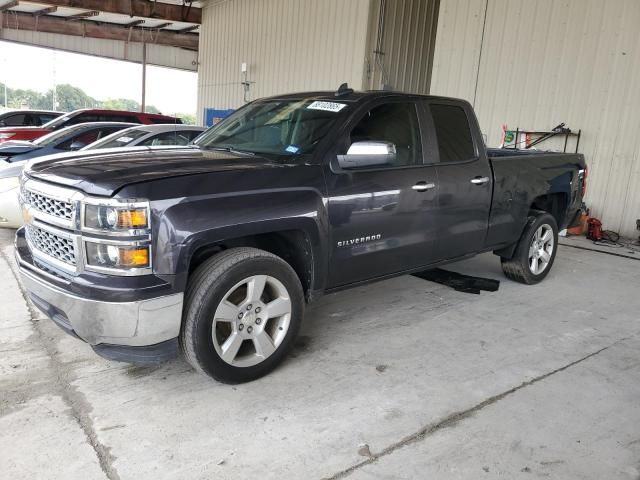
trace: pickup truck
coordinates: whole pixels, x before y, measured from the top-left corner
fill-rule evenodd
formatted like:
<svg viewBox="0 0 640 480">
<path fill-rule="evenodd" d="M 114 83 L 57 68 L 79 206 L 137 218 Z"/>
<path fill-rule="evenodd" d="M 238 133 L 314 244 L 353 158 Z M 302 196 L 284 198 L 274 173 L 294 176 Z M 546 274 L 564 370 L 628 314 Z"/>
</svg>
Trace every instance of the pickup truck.
<svg viewBox="0 0 640 480">
<path fill-rule="evenodd" d="M 90 344 L 97 354 L 110 359 L 134 362 L 157 362 L 181 353 L 195 369 L 222 382 L 235 383 L 253 380 L 276 368 L 291 348 L 302 321 L 306 304 L 326 293 L 431 268 L 493 250 L 500 257 L 506 277 L 525 284 L 538 283 L 550 273 L 556 253 L 558 230 L 575 222 L 585 188 L 586 170 L 583 155 L 486 149 L 472 107 L 464 100 L 385 92 L 355 92 L 343 85 L 338 91 L 291 94 L 253 101 L 201 135 L 192 146 L 162 149 L 77 152 L 28 165 L 21 180 L 22 209 L 26 225 L 16 232 L 15 250 L 24 286 L 34 304 L 64 330 Z"/>
</svg>

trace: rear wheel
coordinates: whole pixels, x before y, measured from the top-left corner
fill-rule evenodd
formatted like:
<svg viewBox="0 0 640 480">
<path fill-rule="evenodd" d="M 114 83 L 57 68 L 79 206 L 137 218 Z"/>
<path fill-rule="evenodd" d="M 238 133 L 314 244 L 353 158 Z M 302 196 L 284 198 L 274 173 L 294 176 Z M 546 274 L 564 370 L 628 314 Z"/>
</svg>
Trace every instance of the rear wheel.
<svg viewBox="0 0 640 480">
<path fill-rule="evenodd" d="M 547 213 L 541 212 L 529 217 L 528 223 L 511 259 L 502 259 L 502 269 L 507 277 L 520 283 L 533 284 L 540 282 L 547 276 L 554 262 L 558 243 L 558 228 L 554 217 Z"/>
<path fill-rule="evenodd" d="M 219 253 L 207 261 L 194 272 L 187 289 L 181 336 L 181 345 L 186 359 L 194 368 L 224 383 L 241 383 L 261 377 L 276 367 L 284 358 L 292 346 L 301 324 L 304 307 L 303 292 L 299 279 L 293 270 L 284 260 L 267 252 L 252 248 L 236 248 Z"/>
</svg>

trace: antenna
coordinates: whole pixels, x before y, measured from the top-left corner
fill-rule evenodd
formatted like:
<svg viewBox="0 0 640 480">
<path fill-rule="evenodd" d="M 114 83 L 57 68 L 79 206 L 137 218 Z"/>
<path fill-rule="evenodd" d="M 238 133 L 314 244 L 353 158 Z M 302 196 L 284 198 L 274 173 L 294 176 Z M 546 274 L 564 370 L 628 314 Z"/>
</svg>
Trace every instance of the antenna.
<svg viewBox="0 0 640 480">
<path fill-rule="evenodd" d="M 334 95 L 337 97 L 339 97 L 347 95 L 352 93 L 355 91 L 351 88 L 349 88 L 348 83 L 342 83 Z"/>
</svg>

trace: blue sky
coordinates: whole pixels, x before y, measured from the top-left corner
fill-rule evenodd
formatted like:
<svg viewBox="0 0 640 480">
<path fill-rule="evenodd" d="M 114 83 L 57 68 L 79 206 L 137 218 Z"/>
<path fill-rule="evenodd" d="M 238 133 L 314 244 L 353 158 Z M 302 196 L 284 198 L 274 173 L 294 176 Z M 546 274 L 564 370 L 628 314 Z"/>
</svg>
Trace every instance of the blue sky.
<svg viewBox="0 0 640 480">
<path fill-rule="evenodd" d="M 111 98 L 128 98 L 141 101 L 141 66 L 133 63 L 64 52 L 0 41 L 0 82 L 6 82 L 10 88 L 23 88 L 44 92 L 51 88 L 55 82 L 59 84 L 68 83 L 83 89 L 89 95 L 100 100 Z M 195 113 L 197 98 L 197 73 L 150 66 L 147 69 L 147 104 L 154 105 L 166 114 L 181 113 Z"/>
</svg>

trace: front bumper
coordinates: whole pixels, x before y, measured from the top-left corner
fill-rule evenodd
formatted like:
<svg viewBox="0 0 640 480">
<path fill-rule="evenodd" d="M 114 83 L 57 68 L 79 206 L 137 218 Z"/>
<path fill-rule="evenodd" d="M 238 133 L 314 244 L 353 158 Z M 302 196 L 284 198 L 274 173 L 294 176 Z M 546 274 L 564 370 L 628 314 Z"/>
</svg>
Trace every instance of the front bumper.
<svg viewBox="0 0 640 480">
<path fill-rule="evenodd" d="M 99 352 L 109 346 L 143 347 L 154 346 L 178 338 L 180 328 L 183 302 L 183 292 L 132 301 L 114 302 L 85 298 L 68 291 L 60 285 L 60 279 L 37 267 L 25 253 L 24 246 L 17 243 L 15 251 L 22 282 L 33 303 L 58 325 L 69 333 L 76 336 L 94 346 L 101 345 Z M 21 237 L 19 229 L 17 239 Z"/>
</svg>

